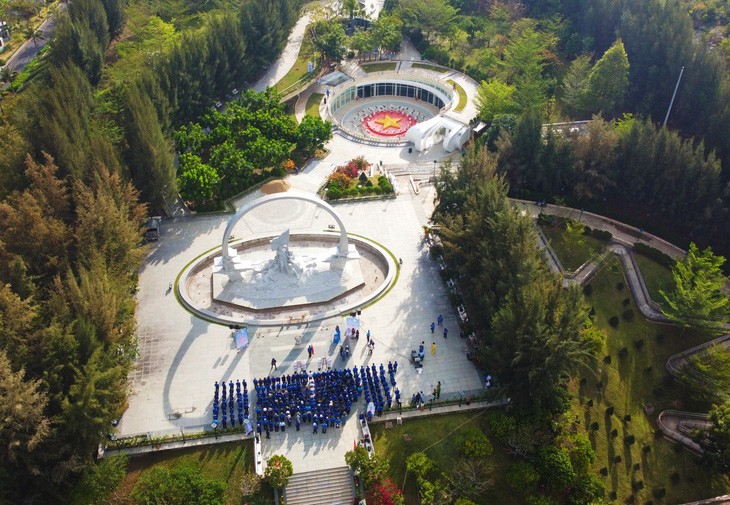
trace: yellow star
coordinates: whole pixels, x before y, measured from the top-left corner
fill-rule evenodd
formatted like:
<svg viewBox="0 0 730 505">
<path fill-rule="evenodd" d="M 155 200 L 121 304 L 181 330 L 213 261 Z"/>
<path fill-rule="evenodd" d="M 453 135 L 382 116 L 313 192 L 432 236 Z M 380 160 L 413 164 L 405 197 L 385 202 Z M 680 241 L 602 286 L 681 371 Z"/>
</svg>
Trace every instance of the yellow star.
<svg viewBox="0 0 730 505">
<path fill-rule="evenodd" d="M 374 122 L 382 125 L 382 130 L 386 130 L 391 127 L 396 128 L 400 128 L 399 121 L 403 118 L 394 118 L 386 114 L 382 119 L 375 120 Z"/>
</svg>

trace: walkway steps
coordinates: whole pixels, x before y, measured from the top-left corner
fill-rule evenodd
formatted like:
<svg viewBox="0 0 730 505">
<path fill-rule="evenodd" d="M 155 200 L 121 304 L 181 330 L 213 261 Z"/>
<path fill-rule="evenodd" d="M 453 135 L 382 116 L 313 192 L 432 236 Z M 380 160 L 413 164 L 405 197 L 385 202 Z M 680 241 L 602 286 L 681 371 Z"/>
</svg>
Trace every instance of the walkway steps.
<svg viewBox="0 0 730 505">
<path fill-rule="evenodd" d="M 355 497 L 353 479 L 349 466 L 342 467 L 334 468 L 296 474 L 291 477 L 285 491 L 287 505 L 351 505 Z"/>
</svg>

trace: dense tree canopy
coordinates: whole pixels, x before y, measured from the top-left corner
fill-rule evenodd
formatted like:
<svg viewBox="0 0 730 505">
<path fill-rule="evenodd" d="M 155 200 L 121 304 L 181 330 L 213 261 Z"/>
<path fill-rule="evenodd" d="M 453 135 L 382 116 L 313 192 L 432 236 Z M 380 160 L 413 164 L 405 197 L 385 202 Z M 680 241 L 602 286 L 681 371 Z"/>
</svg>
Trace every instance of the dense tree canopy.
<svg viewBox="0 0 730 505">
<path fill-rule="evenodd" d="M 281 175 L 281 165 L 291 157 L 296 148 L 307 154 L 322 146 L 331 136 L 331 124 L 308 115 L 299 126 L 285 113 L 278 96 L 272 89 L 260 94 L 247 89 L 242 95 L 238 103 L 229 104 L 225 113 L 213 111 L 204 116 L 200 121 L 181 128 L 175 134 L 180 160 L 178 184 L 182 197 L 195 205 L 206 207 L 233 195 L 272 175 Z"/>
<path fill-rule="evenodd" d="M 456 176 L 444 170 L 437 182 L 438 199 L 433 219 L 437 225 L 436 232 L 443 242 L 444 257 L 459 278 L 471 322 L 478 332 L 481 364 L 505 385 L 506 394 L 516 404 L 526 408 L 562 413 L 566 394 L 561 377 L 591 363 L 591 357 L 601 337 L 592 327 L 578 290 L 564 290 L 558 279 L 548 272 L 536 246 L 535 232 L 531 220 L 512 208 L 507 198 L 507 183 L 497 172 L 496 159 L 483 149 L 467 151 L 460 164 Z"/>
</svg>

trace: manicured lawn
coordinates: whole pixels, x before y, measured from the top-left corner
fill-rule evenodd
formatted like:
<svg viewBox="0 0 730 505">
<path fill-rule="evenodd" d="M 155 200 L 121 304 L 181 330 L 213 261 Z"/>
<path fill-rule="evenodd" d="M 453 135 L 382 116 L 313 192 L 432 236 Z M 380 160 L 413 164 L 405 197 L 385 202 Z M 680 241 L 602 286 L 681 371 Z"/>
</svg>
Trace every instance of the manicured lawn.
<svg viewBox="0 0 730 505">
<path fill-rule="evenodd" d="M 380 63 L 363 64 L 362 69 L 366 72 L 370 73 L 373 72 L 378 72 L 391 70 L 395 70 L 397 64 L 393 62 L 378 62 Z"/>
<path fill-rule="evenodd" d="M 670 269 L 641 254 L 634 253 L 635 259 L 644 280 L 651 299 L 662 306 L 664 300 L 659 292 L 660 289 L 670 293 L 675 287 L 674 280 Z"/>
<path fill-rule="evenodd" d="M 567 272 L 572 272 L 576 270 L 593 256 L 599 254 L 605 250 L 605 243 L 599 240 L 594 237 L 583 235 L 581 244 L 572 244 L 566 241 L 566 235 L 565 230 L 559 227 L 543 225 L 541 228 L 543 232 L 548 239 L 553 249 Z"/>
<path fill-rule="evenodd" d="M 595 322 L 607 335 L 602 353 L 598 355 L 597 376 L 589 372 L 584 373 L 586 384 L 581 387 L 576 381 L 571 388 L 575 396 L 571 411 L 587 432 L 597 454 L 594 466 L 597 473 L 604 467 L 609 471 L 605 481 L 606 493 L 616 492 L 616 503 L 628 503 L 630 495 L 635 494 L 635 503 L 642 504 L 651 500 L 655 503 L 683 503 L 726 493 L 730 490 L 729 480 L 698 464 L 697 458 L 666 440 L 655 436 L 655 419 L 662 410 L 670 408 L 707 413 L 709 406 L 695 400 L 691 391 L 667 377 L 665 362 L 672 354 L 701 343 L 704 339 L 685 331 L 681 339 L 679 330 L 669 326 L 652 324 L 642 318 L 632 299 L 617 258 L 611 258 L 591 282 L 593 293 L 585 299 L 595 310 Z M 654 413 L 646 416 L 642 408 L 643 403 L 653 403 Z M 663 487 L 666 491 L 666 498 L 654 498 L 653 491 Z M 621 314 L 629 308 L 634 314 L 633 321 L 627 321 Z M 619 316 L 618 328 L 612 328 L 607 321 L 613 316 Z M 625 445 L 624 438 L 630 435 L 636 437 L 633 445 Z M 632 489 L 632 482 L 642 481 L 643 489 Z M 610 416 L 606 416 L 607 406 L 614 406 L 615 412 Z M 676 471 L 680 480 L 674 485 L 670 478 Z M 621 359 L 618 354 L 623 347 L 628 354 Z M 597 430 L 590 429 L 593 423 L 597 423 Z M 642 452 L 645 447 L 649 447 L 649 453 Z M 624 306 L 627 297 L 631 302 Z"/>
<path fill-rule="evenodd" d="M 313 117 L 320 118 L 319 106 L 322 99 L 324 95 L 321 93 L 313 93 L 308 99 L 306 105 L 306 114 Z"/>
<path fill-rule="evenodd" d="M 319 60 L 314 47 L 309 29 L 305 29 L 302 45 L 296 61 L 294 65 L 289 71 L 274 87 L 278 92 L 285 93 L 292 91 L 292 89 L 286 89 L 308 76 L 308 62 L 311 61 L 315 64 L 315 73 L 316 71 L 316 65 Z"/>
<path fill-rule="evenodd" d="M 468 102 L 468 98 L 465 91 L 461 85 L 452 80 L 446 80 L 450 85 L 455 86 L 457 92 L 459 97 L 459 102 L 455 109 L 454 108 L 455 112 L 459 112 L 463 110 L 466 106 Z"/>
<path fill-rule="evenodd" d="M 140 476 L 156 464 L 172 468 L 176 466 L 187 464 L 195 464 L 200 468 L 202 475 L 208 478 L 221 480 L 227 482 L 225 505 L 238 505 L 243 504 L 240 487 L 241 478 L 244 472 L 254 472 L 253 441 L 246 441 L 223 444 L 195 449 L 161 452 L 130 458 L 127 475 L 115 492 L 120 498 L 119 503 L 131 503 L 128 498 Z M 263 482 L 261 490 L 253 499 L 247 499 L 250 505 L 266 505 L 274 503 L 273 490 Z"/>
<path fill-rule="evenodd" d="M 403 484 L 406 471 L 405 459 L 414 452 L 422 451 L 438 441 L 434 446 L 425 451 L 427 455 L 441 472 L 447 472 L 461 456 L 455 442 L 460 431 L 472 427 L 478 428 L 489 435 L 486 422 L 490 413 L 489 409 L 482 414 L 478 411 L 470 411 L 459 414 L 440 415 L 417 419 L 405 419 L 402 426 L 395 425 L 387 430 L 384 423 L 371 424 L 376 454 L 390 461 L 390 475 L 399 487 L 403 486 L 406 505 L 419 504 L 417 493 L 416 482 L 414 476 L 408 476 Z M 494 450 L 489 460 L 493 467 L 494 486 L 477 503 L 481 505 L 514 503 L 514 491 L 508 486 L 504 474 L 508 466 L 516 461 L 498 442 L 490 437 Z"/>
<path fill-rule="evenodd" d="M 412 64 L 412 68 L 418 68 L 430 70 L 441 73 L 445 73 L 449 71 L 449 69 L 448 68 L 438 67 L 428 63 L 421 63 L 417 62 Z"/>
</svg>

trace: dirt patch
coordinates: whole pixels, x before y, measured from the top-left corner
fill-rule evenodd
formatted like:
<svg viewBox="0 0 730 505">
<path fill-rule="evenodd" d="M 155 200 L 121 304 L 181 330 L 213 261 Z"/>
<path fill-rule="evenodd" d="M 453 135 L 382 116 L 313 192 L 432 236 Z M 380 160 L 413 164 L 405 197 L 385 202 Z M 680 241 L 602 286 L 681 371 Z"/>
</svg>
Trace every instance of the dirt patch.
<svg viewBox="0 0 730 505">
<path fill-rule="evenodd" d="M 290 185 L 287 181 L 283 180 L 274 180 L 268 182 L 261 187 L 261 192 L 267 195 L 278 193 L 286 192 L 290 189 Z"/>
</svg>

